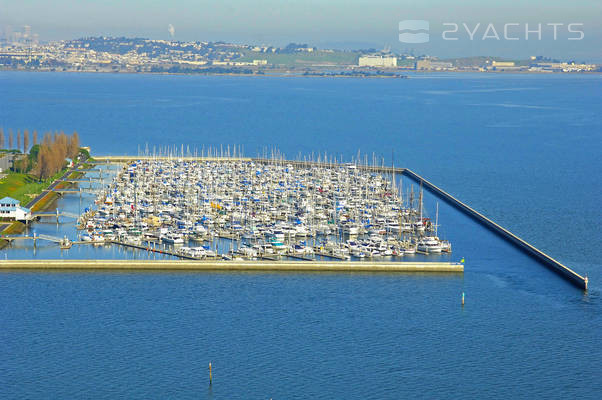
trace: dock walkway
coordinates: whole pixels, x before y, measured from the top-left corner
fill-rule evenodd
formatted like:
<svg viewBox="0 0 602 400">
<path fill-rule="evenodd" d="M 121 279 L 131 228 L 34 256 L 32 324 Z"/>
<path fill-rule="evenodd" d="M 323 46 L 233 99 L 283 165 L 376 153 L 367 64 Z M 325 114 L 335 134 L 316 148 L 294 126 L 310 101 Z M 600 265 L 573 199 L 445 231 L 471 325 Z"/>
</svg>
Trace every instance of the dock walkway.
<svg viewBox="0 0 602 400">
<path fill-rule="evenodd" d="M 45 270 L 163 270 L 228 271 L 248 271 L 335 272 L 371 272 L 442 273 L 462 273 L 465 265 L 458 263 L 436 262 L 376 262 L 354 261 L 336 262 L 312 261 L 242 261 L 236 260 L 230 261 L 214 260 L 62 260 L 0 260 L 0 270 L 21 270 L 26 269 Z"/>
</svg>

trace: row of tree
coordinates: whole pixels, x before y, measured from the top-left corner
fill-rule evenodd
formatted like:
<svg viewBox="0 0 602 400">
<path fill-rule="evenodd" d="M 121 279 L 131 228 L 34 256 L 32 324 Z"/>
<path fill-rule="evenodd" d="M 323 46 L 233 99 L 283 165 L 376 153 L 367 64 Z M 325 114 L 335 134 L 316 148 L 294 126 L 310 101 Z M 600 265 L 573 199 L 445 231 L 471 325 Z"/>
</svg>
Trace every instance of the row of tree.
<svg viewBox="0 0 602 400">
<path fill-rule="evenodd" d="M 51 133 L 47 131 L 43 137 L 41 143 L 37 143 L 38 137 L 37 132 L 33 131 L 31 137 L 26 129 L 23 136 L 23 152 L 27 156 L 19 156 L 14 159 L 13 169 L 18 172 L 34 174 L 41 180 L 52 176 L 64 168 L 66 158 L 75 159 L 80 151 L 80 142 L 78 133 L 74 131 L 72 135 L 66 135 L 63 131 Z M 4 132 L 0 127 L 0 148 L 4 148 Z M 9 131 L 8 139 L 9 137 L 8 150 L 12 149 L 13 141 L 12 131 Z M 17 145 L 21 148 L 21 138 L 20 131 L 17 132 Z M 30 150 L 28 155 L 26 150 Z M 30 149 L 30 143 L 33 143 Z"/>
<path fill-rule="evenodd" d="M 22 151 L 24 154 L 28 152 L 31 146 L 38 144 L 38 134 L 36 130 L 34 130 L 30 133 L 26 128 L 22 133 L 18 129 L 16 136 L 16 141 L 12 129 L 9 129 L 7 135 L 7 139 L 5 139 L 4 129 L 0 126 L 0 149 L 6 148 L 10 150 L 15 149 Z"/>
<path fill-rule="evenodd" d="M 80 147 L 79 137 L 76 131 L 70 137 L 63 132 L 53 134 L 45 134 L 43 140 L 38 149 L 37 154 L 37 161 L 33 173 L 41 179 L 45 179 L 55 174 L 63 169 L 65 165 L 65 158 L 75 159 L 79 151 Z"/>
</svg>

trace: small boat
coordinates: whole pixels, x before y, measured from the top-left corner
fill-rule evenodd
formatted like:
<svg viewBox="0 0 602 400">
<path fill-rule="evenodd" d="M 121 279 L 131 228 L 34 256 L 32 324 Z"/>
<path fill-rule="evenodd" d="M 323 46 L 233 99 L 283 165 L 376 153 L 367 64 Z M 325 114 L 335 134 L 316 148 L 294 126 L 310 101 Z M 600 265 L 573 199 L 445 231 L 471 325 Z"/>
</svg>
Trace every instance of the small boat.
<svg viewBox="0 0 602 400">
<path fill-rule="evenodd" d="M 282 252 L 286 251 L 286 247 L 283 242 L 274 240 L 270 243 L 274 252 Z"/>
<path fill-rule="evenodd" d="M 414 255 L 416 252 L 416 245 L 405 245 L 407 246 L 403 247 L 403 254 L 406 255 Z"/>
<path fill-rule="evenodd" d="M 417 249 L 424 252 L 429 253 L 441 253 L 442 247 L 437 237 L 427 236 L 418 241 L 417 245 Z"/>
<path fill-rule="evenodd" d="M 162 239 L 164 242 L 176 245 L 179 244 L 183 244 L 184 240 L 182 236 L 177 234 L 168 234 L 164 236 L 163 235 Z"/>
<path fill-rule="evenodd" d="M 61 249 L 69 249 L 72 247 L 73 243 L 73 242 L 66 237 L 64 237 L 64 238 L 60 240 L 59 245 Z"/>
<path fill-rule="evenodd" d="M 440 240 L 441 250 L 443 252 L 451 252 L 451 244 L 450 242 L 446 240 L 442 240 L 441 242 Z"/>
</svg>

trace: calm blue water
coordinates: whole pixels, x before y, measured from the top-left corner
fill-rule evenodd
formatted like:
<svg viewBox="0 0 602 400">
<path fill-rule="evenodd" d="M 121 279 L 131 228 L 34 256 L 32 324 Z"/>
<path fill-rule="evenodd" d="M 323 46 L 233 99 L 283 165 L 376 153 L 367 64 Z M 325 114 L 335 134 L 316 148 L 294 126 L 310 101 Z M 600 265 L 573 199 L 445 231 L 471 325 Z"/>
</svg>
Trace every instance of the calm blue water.
<svg viewBox="0 0 602 400">
<path fill-rule="evenodd" d="M 1 273 L 0 283 L 0 398 L 350 398 L 599 398 L 602 392 L 602 306 L 600 295 L 602 284 L 600 195 L 602 191 L 602 123 L 599 116 L 602 103 L 601 76 L 446 74 L 413 75 L 409 80 L 269 78 L 13 73 L 0 73 L 0 127 L 76 130 L 96 154 L 136 154 L 140 145 L 244 145 L 246 155 L 255 155 L 274 145 L 290 156 L 325 151 L 348 159 L 360 152 L 382 156 L 388 164 L 394 151 L 395 164 L 413 169 L 592 280 L 586 295 L 444 203 L 439 202 L 443 234 L 454 243 L 454 257 L 467 259 L 465 275 L 292 274 L 234 273 Z M 69 222 L 37 224 L 35 230 L 60 233 L 73 228 Z M 98 249 L 95 257 L 130 257 L 116 249 Z M 66 196 L 58 207 L 78 210 L 80 198 Z M 213 362 L 214 384 L 208 387 L 207 362 Z M 28 253 L 25 249 L 3 252 L 6 258 Z M 436 200 L 428 194 L 425 202 L 432 214 Z M 461 292 L 466 292 L 466 307 L 460 307 Z M 38 256 L 58 250 L 39 248 Z"/>
</svg>

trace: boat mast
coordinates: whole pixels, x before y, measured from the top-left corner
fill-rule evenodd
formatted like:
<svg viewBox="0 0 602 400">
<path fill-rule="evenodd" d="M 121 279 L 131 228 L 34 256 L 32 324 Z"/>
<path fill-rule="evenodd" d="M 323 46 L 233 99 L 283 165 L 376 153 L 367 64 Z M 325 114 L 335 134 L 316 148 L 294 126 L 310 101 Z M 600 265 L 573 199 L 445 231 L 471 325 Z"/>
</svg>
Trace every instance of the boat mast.
<svg viewBox="0 0 602 400">
<path fill-rule="evenodd" d="M 421 227 L 423 224 L 423 195 L 422 180 L 420 184 L 419 203 L 419 207 L 420 221 Z"/>
<path fill-rule="evenodd" d="M 436 238 L 438 236 L 437 231 L 438 233 L 438 201 L 436 204 L 436 215 L 435 230 L 435 234 Z"/>
</svg>

